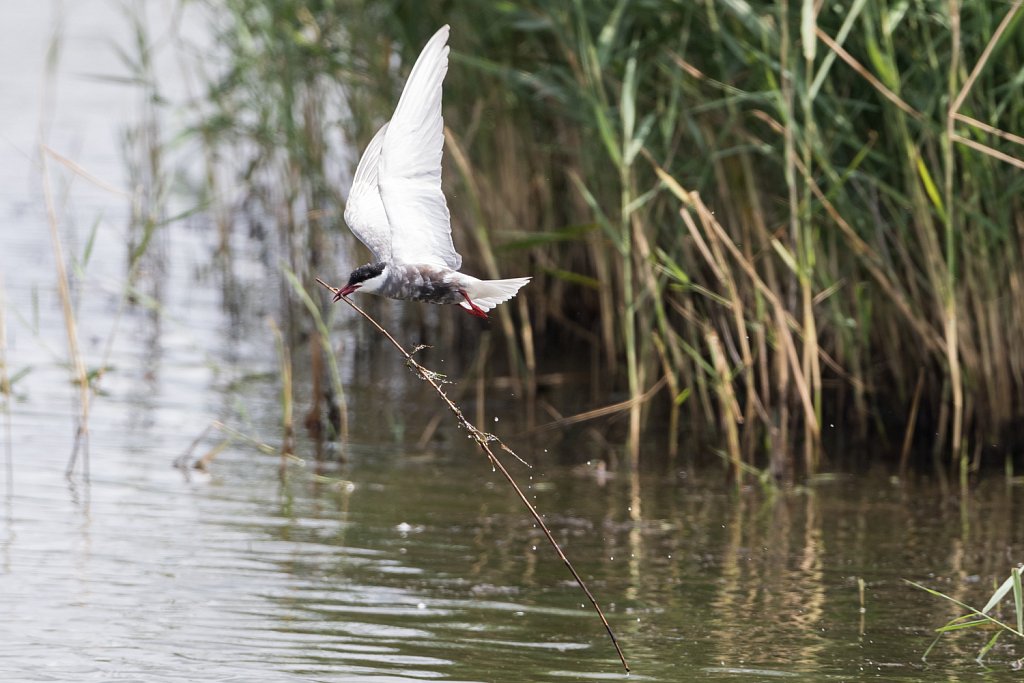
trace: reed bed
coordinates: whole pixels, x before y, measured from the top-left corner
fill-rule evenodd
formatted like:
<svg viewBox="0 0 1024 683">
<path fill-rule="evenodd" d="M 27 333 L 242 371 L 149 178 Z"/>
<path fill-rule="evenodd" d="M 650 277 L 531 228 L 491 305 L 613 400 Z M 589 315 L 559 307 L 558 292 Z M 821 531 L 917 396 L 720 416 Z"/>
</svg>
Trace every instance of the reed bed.
<svg viewBox="0 0 1024 683">
<path fill-rule="evenodd" d="M 872 456 L 904 465 L 922 453 L 965 473 L 1013 454 L 1024 390 L 1023 301 L 1024 191 L 1024 38 L 1022 2 L 962 3 L 958 0 L 707 3 L 598 1 L 499 3 L 465 0 L 438 7 L 370 0 L 323 3 L 232 1 L 215 10 L 229 57 L 225 76 L 211 80 L 201 131 L 212 159 L 223 159 L 226 141 L 250 153 L 235 164 L 278 220 L 290 267 L 306 290 L 323 262 L 324 231 L 341 229 L 338 169 L 355 163 L 335 157 L 339 145 L 361 149 L 393 104 L 396 91 L 423 40 L 441 23 L 452 23 L 453 56 L 445 91 L 448 179 L 455 230 L 471 272 L 530 271 L 536 279 L 517 305 L 499 308 L 508 363 L 534 395 L 537 375 L 568 353 L 594 359 L 589 390 L 600 397 L 622 392 L 630 466 L 702 443 L 720 445 L 733 475 L 759 470 L 781 479 L 819 471 L 830 443 L 873 443 Z"/>
</svg>

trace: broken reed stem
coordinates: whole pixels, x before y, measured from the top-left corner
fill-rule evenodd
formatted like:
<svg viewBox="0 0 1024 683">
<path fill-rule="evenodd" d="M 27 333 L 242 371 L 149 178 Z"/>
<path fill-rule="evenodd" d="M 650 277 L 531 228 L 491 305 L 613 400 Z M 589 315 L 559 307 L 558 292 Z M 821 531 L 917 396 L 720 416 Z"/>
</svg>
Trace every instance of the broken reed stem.
<svg viewBox="0 0 1024 683">
<path fill-rule="evenodd" d="M 346 297 L 340 298 L 386 337 L 405 359 L 406 365 L 422 379 L 430 384 L 459 422 L 468 432 L 487 456 L 493 466 L 511 486 L 568 570 L 587 597 L 600 619 L 626 672 L 631 671 L 615 635 L 598 602 L 565 554 L 538 512 L 508 471 L 498 459 L 489 444 L 494 441 L 504 450 L 518 459 L 522 460 L 496 436 L 481 431 L 466 418 L 463 412 L 446 394 L 442 388 L 438 374 L 427 369 L 414 360 L 413 356 L 381 325 L 377 321 Z M 316 282 L 336 294 L 340 291 L 316 277 Z"/>
</svg>

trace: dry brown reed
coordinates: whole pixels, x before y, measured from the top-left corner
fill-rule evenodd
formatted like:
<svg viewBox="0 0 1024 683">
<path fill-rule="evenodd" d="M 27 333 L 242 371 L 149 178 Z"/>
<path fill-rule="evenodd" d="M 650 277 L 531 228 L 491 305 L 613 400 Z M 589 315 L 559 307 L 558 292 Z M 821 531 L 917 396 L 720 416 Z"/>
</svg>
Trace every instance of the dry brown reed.
<svg viewBox="0 0 1024 683">
<path fill-rule="evenodd" d="M 59 229 L 59 221 L 53 193 L 48 159 L 50 151 L 44 146 L 40 146 L 40 160 L 45 204 L 54 258 L 58 289 L 64 320 L 73 382 L 78 386 L 78 406 L 79 410 L 73 447 L 66 469 L 66 475 L 72 477 L 81 452 L 82 470 L 84 480 L 89 481 L 88 427 L 91 387 L 83 356 L 80 350 L 75 312 L 71 299 L 71 295 Z"/>
</svg>

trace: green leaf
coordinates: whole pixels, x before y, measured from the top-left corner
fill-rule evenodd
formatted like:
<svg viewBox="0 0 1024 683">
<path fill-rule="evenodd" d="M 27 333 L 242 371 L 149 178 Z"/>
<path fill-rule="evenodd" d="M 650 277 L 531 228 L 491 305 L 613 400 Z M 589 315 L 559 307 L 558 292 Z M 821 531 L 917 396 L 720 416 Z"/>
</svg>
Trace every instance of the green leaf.
<svg viewBox="0 0 1024 683">
<path fill-rule="evenodd" d="M 1011 632 L 1021 637 L 1024 637 L 1024 632 L 1019 631 L 1008 625 L 992 617 L 961 601 L 918 583 L 904 579 L 906 583 L 935 596 L 942 598 L 970 612 L 949 622 L 944 628 L 945 628 L 966 619 L 976 616 L 981 618 L 1000 628 Z"/>
<path fill-rule="evenodd" d="M 941 198 L 941 195 L 922 158 L 917 156 L 916 162 L 919 175 L 924 186 L 927 194 L 940 218 L 945 221 L 947 216 L 945 208 Z"/>
<path fill-rule="evenodd" d="M 632 47 L 633 53 L 627 61 L 622 86 L 622 91 L 620 109 L 621 120 L 622 124 L 623 148 L 627 148 L 632 141 L 635 124 L 637 84 L 637 60 L 635 55 L 636 43 Z"/>
<path fill-rule="evenodd" d="M 1024 591 L 1022 591 L 1022 576 L 1020 567 L 1016 567 L 1012 569 L 1011 576 L 1013 583 L 1014 598 L 1017 627 L 1018 632 L 1024 633 Z"/>
<path fill-rule="evenodd" d="M 771 245 L 789 269 L 799 276 L 800 270 L 795 258 L 791 252 L 777 239 L 773 238 L 771 241 Z"/>
<path fill-rule="evenodd" d="M 641 208 L 660 193 L 661 188 L 660 185 L 656 185 L 655 187 L 630 201 L 623 209 L 623 219 L 627 218 L 635 211 Z"/>
<path fill-rule="evenodd" d="M 613 126 L 602 104 L 594 102 L 594 113 L 599 132 L 603 143 L 610 158 L 616 166 L 620 166 L 622 161 L 621 152 L 617 142 Z"/>
<path fill-rule="evenodd" d="M 595 289 L 601 289 L 601 282 L 594 278 L 570 271 L 559 269 L 545 269 L 546 273 L 557 279 Z"/>
<path fill-rule="evenodd" d="M 577 241 L 599 226 L 595 221 L 590 223 L 571 225 L 549 232 L 530 233 L 525 237 L 506 243 L 497 248 L 500 250 L 515 250 L 528 249 L 555 243 Z"/>
<path fill-rule="evenodd" d="M 837 44 L 842 46 L 867 0 L 855 0 L 847 12 L 843 23 L 838 33 L 834 39 Z M 825 55 L 808 92 L 809 99 L 814 100 L 819 90 L 823 84 L 836 58 L 836 52 L 829 50 Z"/>
<path fill-rule="evenodd" d="M 597 51 L 599 62 L 602 67 L 606 66 L 610 58 L 615 37 L 618 32 L 618 28 L 620 24 L 626 8 L 630 0 L 619 0 L 599 34 L 597 42 Z"/>
<path fill-rule="evenodd" d="M 321 344 L 328 362 L 328 367 L 333 387 L 340 401 L 344 402 L 345 393 L 341 379 L 341 375 L 330 339 L 330 333 L 318 307 L 311 296 L 295 274 L 287 266 L 282 263 L 280 268 L 295 294 L 299 297 L 307 309 L 320 335 Z"/>
<path fill-rule="evenodd" d="M 873 35 L 868 35 L 865 41 L 870 61 L 882 82 L 890 89 L 896 92 L 899 85 L 897 76 L 888 59 L 882 52 L 878 44 Z"/>
<path fill-rule="evenodd" d="M 655 115 L 652 113 L 646 116 L 641 122 L 639 129 L 635 136 L 627 143 L 624 153 L 624 160 L 627 165 L 631 165 L 640 151 L 643 147 L 655 121 Z"/>
<path fill-rule="evenodd" d="M 689 285 L 691 280 L 681 266 L 662 248 L 658 246 L 656 253 L 663 268 L 670 277 L 685 285 Z"/>
<path fill-rule="evenodd" d="M 595 214 L 599 225 L 620 252 L 625 253 L 626 247 L 623 243 L 622 236 L 619 235 L 608 219 L 597 200 L 578 173 L 574 171 L 570 171 L 570 177 L 580 193 L 591 209 Z"/>
<path fill-rule="evenodd" d="M 887 36 L 892 36 L 896 31 L 900 23 L 901 23 L 909 8 L 909 3 L 905 1 L 896 3 L 890 7 L 888 11 L 883 10 L 884 17 L 882 27 Z"/>
<path fill-rule="evenodd" d="M 1002 600 L 1013 587 L 1013 578 L 1012 573 L 996 590 L 989 599 L 985 606 L 982 608 L 981 612 L 987 614 Z"/>
<path fill-rule="evenodd" d="M 102 216 L 98 216 L 94 222 L 89 234 L 81 259 L 81 268 L 84 270 L 87 266 L 91 256 L 94 247 L 95 241 Z"/>
<path fill-rule="evenodd" d="M 987 643 L 979 652 L 976 659 L 980 664 L 982 660 L 994 646 L 1004 631 L 998 629 Z"/>
<path fill-rule="evenodd" d="M 959 622 L 955 623 L 951 622 L 943 626 L 936 629 L 936 632 L 943 633 L 971 628 L 991 623 L 988 619 L 976 619 L 968 622 Z"/>
<path fill-rule="evenodd" d="M 814 62 L 817 40 L 815 31 L 816 25 L 815 4 L 814 0 L 803 0 L 801 15 L 801 40 L 804 58 L 809 62 Z"/>
</svg>

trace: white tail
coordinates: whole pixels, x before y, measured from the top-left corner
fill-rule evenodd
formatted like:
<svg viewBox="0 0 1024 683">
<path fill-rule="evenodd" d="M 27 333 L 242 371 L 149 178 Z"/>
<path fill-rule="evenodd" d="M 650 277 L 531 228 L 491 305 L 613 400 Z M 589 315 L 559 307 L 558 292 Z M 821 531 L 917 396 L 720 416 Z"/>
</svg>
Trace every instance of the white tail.
<svg viewBox="0 0 1024 683">
<path fill-rule="evenodd" d="M 484 311 L 488 311 L 514 297 L 518 291 L 530 281 L 531 277 L 523 277 L 500 280 L 478 280 L 466 288 L 467 293 L 475 306 Z M 468 310 L 472 310 L 469 302 L 461 302 L 460 305 Z"/>
</svg>

